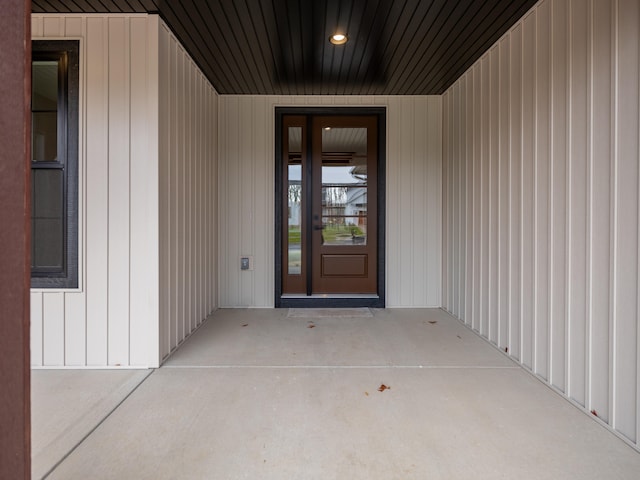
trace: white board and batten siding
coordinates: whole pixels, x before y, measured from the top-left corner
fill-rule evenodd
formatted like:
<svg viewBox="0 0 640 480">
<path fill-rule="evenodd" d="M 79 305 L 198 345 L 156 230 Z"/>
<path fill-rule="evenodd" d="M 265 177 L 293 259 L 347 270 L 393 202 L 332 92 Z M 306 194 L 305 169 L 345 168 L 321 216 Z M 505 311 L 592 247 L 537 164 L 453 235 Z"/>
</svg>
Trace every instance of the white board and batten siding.
<svg viewBox="0 0 640 480">
<path fill-rule="evenodd" d="M 32 311 L 31 348 L 33 366 L 62 367 L 148 366 L 151 362 L 150 320 L 157 317 L 157 179 L 157 174 L 157 128 L 157 39 L 158 19 L 144 15 L 125 16 L 121 15 L 32 15 L 32 38 L 78 39 L 80 43 L 79 205 L 80 285 L 76 290 L 39 289 L 31 292 Z"/>
<path fill-rule="evenodd" d="M 204 290 L 215 291 L 212 258 L 202 268 L 200 262 L 205 243 L 213 239 L 213 222 L 200 222 L 214 210 L 214 203 L 206 200 L 215 169 L 215 95 L 193 63 L 183 55 L 177 63 L 167 48 L 177 42 L 156 15 L 34 15 L 32 19 L 32 38 L 37 39 L 76 39 L 80 41 L 79 208 L 80 286 L 74 290 L 34 289 L 31 294 L 31 350 L 33 367 L 155 367 L 172 347 L 192 331 L 198 322 L 192 315 L 203 317 L 213 308 L 211 297 Z M 184 326 L 171 326 L 165 322 L 180 323 L 166 313 L 166 298 L 191 299 L 189 312 L 176 312 Z M 177 128 L 158 116 L 174 112 L 176 103 L 180 105 L 181 127 Z M 160 227 L 163 235 L 179 229 L 179 243 L 160 243 Z M 168 257 L 177 258 L 178 248 L 184 258 L 179 259 L 182 270 L 167 270 Z M 179 275 L 170 287 L 164 275 L 168 272 Z M 179 79 L 183 88 L 176 94 L 174 79 Z M 167 175 L 167 165 L 181 165 Z M 183 223 L 177 224 L 175 215 L 181 215 Z"/>
<path fill-rule="evenodd" d="M 274 196 L 275 106 L 382 106 L 387 108 L 387 131 L 379 133 L 386 136 L 386 301 L 388 307 L 439 307 L 441 300 L 441 220 L 442 212 L 441 189 L 441 96 L 240 96 L 226 95 L 219 98 L 220 139 L 219 160 L 219 302 L 221 307 L 274 307 L 274 248 L 275 200 Z M 254 256 L 254 271 L 240 271 L 240 256 Z"/>
<path fill-rule="evenodd" d="M 208 81 L 164 23 L 161 23 L 159 39 L 160 141 L 159 145 L 160 205 L 160 358 L 164 359 L 188 337 L 216 307 L 217 285 L 217 187 L 218 95 Z"/>
<path fill-rule="evenodd" d="M 596 1 L 592 0 L 542 0 L 443 95 L 443 263 L 443 306 L 585 411 L 590 412 L 638 449 L 640 433 L 639 224 L 640 156 L 640 4 L 635 0 Z"/>
</svg>

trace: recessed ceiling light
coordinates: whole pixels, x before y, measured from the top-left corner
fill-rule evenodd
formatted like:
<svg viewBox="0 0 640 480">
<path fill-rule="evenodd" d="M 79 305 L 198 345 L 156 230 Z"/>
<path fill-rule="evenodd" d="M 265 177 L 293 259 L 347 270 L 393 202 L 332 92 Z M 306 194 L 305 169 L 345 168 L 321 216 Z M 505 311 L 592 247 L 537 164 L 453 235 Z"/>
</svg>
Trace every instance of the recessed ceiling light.
<svg viewBox="0 0 640 480">
<path fill-rule="evenodd" d="M 327 131 L 332 129 L 331 128 L 330 126 L 325 126 L 327 127 L 323 127 L 325 128 L 323 129 Z"/>
<path fill-rule="evenodd" d="M 346 43 L 348 39 L 346 35 L 342 34 L 333 34 L 329 39 L 331 43 L 337 45 L 341 45 Z"/>
</svg>

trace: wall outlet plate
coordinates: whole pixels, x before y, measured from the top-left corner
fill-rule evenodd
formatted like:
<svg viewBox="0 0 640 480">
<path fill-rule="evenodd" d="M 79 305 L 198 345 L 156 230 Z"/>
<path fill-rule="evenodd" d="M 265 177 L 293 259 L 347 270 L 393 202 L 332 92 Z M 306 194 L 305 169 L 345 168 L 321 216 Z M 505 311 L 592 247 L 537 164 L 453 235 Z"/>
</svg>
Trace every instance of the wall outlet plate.
<svg viewBox="0 0 640 480">
<path fill-rule="evenodd" d="M 252 271 L 253 269 L 253 256 L 241 256 L 240 259 L 240 268 L 241 270 Z"/>
</svg>

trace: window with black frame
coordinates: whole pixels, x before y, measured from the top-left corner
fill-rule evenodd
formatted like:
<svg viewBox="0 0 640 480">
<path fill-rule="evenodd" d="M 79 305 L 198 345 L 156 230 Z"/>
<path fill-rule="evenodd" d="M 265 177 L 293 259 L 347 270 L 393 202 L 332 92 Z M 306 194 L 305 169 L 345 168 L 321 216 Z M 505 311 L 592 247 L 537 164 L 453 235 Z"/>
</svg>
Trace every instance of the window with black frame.
<svg viewBox="0 0 640 480">
<path fill-rule="evenodd" d="M 31 251 L 31 286 L 35 288 L 76 288 L 78 284 L 78 119 L 79 41 L 32 41 L 32 85 L 31 108 L 32 127 L 31 200 L 31 224 L 32 228 Z"/>
</svg>

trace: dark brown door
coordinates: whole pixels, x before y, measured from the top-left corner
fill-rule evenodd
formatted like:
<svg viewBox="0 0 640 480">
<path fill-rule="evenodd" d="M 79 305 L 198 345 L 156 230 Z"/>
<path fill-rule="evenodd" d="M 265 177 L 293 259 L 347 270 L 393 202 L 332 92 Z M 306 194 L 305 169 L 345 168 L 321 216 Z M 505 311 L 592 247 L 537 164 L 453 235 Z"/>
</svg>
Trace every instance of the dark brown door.
<svg viewBox="0 0 640 480">
<path fill-rule="evenodd" d="M 312 117 L 302 116 L 284 116 L 283 121 L 283 153 L 285 157 L 284 188 L 283 235 L 283 294 L 323 295 L 340 294 L 377 294 L 377 204 L 377 118 L 373 116 L 327 116 L 317 115 Z"/>
</svg>

